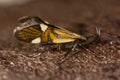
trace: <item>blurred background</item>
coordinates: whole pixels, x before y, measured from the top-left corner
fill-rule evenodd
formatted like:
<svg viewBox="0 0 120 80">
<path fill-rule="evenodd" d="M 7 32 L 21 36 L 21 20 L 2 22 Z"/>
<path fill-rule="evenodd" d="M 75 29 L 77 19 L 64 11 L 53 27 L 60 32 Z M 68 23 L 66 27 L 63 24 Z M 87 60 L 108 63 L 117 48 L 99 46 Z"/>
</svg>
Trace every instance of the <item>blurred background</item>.
<svg viewBox="0 0 120 80">
<path fill-rule="evenodd" d="M 66 80 L 66 76 L 68 80 L 74 80 L 72 79 L 81 80 L 119 80 L 120 74 L 120 67 L 117 65 L 120 65 L 119 55 L 120 51 L 119 52 L 120 46 L 119 46 L 118 50 L 115 46 L 120 44 L 120 0 L 0 0 L 0 72 L 0 80 L 13 80 L 16 78 L 14 75 L 16 74 L 17 79 L 15 80 L 44 80 L 55 80 L 53 79 L 60 80 Z M 33 52 L 37 54 L 40 53 L 35 47 L 31 47 L 29 48 L 25 46 L 21 49 L 21 45 L 20 45 L 18 40 L 14 37 L 13 31 L 18 25 L 18 18 L 22 17 L 23 16 L 37 16 L 51 23 L 52 24 L 60 26 L 79 34 L 80 33 L 84 35 L 84 36 L 88 36 L 96 33 L 95 29 L 96 27 L 101 29 L 101 37 L 103 42 L 107 41 L 107 46 L 105 42 L 97 47 L 91 47 L 91 50 L 95 50 L 96 54 L 92 54 L 85 53 L 85 51 L 81 52 L 79 62 L 76 62 L 79 60 L 74 60 L 76 61 L 71 64 L 73 65 L 67 65 L 66 70 L 60 71 L 55 69 L 57 68 L 56 64 L 54 64 L 55 58 L 57 58 L 58 54 L 57 53 L 52 55 L 52 53 L 47 55 L 48 51 L 45 56 L 51 56 L 49 61 L 48 57 L 46 58 L 43 56 L 42 58 L 46 60 L 40 61 L 42 60 L 40 56 L 37 59 L 32 56 L 27 56 L 32 54 L 28 54 Z M 26 75 L 30 78 L 29 79 L 23 78 L 27 76 Z M 25 76 L 22 72 L 21 71 L 25 72 Z M 56 73 L 56 72 L 61 72 L 57 74 Z M 35 69 L 40 69 L 36 72 L 37 70 Z M 18 76 L 16 73 L 18 71 Z M 109 43 L 109 41 L 113 41 Z M 52 60 L 53 58 L 53 62 L 51 62 Z M 63 79 L 59 78 L 63 77 Z M 74 61 L 73 58 L 72 61 Z M 15 45 L 18 44 L 17 46 Z M 26 48 L 25 50 L 23 49 Z M 14 63 L 9 63 L 12 62 Z"/>
<path fill-rule="evenodd" d="M 112 18 L 119 19 L 120 15 L 120 1 L 118 0 L 107 0 L 103 1 L 99 0 L 0 0 L 0 36 L 0 42 L 5 41 L 5 43 L 8 42 L 13 42 L 12 39 L 14 39 L 13 34 L 13 29 L 17 26 L 18 22 L 17 21 L 19 17 L 26 16 L 37 16 L 53 24 L 61 26 L 66 28 L 75 32 L 79 32 L 81 24 L 83 27 L 88 26 L 90 26 L 88 27 L 92 29 L 88 31 L 94 30 L 95 29 L 90 27 L 96 26 L 98 24 L 102 25 L 103 23 L 104 25 L 105 20 L 101 20 L 102 18 L 107 19 L 111 19 L 109 20 L 110 22 Z M 77 24 L 77 27 L 73 26 Z M 115 28 L 111 28 L 112 30 Z M 105 27 L 107 27 L 108 26 L 103 26 Z M 1 45 L 3 44 L 1 43 L 0 43 Z M 102 26 L 98 26 L 100 27 Z M 114 27 L 113 25 L 112 27 Z"/>
</svg>

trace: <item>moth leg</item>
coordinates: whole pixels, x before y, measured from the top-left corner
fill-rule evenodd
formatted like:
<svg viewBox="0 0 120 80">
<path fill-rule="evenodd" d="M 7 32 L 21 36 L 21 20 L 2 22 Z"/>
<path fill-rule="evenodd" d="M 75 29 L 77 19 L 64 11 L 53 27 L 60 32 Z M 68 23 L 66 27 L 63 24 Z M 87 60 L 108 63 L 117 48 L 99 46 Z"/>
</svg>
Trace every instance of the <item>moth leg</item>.
<svg viewBox="0 0 120 80">
<path fill-rule="evenodd" d="M 62 45 L 61 44 L 57 44 L 57 51 L 60 51 L 62 49 Z"/>
<path fill-rule="evenodd" d="M 62 63 L 69 58 L 69 53 L 75 50 L 75 49 L 79 43 L 79 40 L 76 40 L 72 46 L 62 58 L 61 57 L 60 64 Z"/>
</svg>

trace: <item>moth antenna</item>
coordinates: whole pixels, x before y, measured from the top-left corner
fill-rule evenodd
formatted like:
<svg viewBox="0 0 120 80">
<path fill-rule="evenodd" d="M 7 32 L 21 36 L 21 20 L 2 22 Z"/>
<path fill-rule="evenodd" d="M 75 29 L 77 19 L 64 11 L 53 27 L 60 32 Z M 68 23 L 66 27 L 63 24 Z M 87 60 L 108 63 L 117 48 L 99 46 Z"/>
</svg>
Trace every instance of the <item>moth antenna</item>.
<svg viewBox="0 0 120 80">
<path fill-rule="evenodd" d="M 101 29 L 100 28 L 96 28 L 97 33 L 96 38 L 98 41 L 101 41 L 100 37 L 101 35 Z"/>
<path fill-rule="evenodd" d="M 101 31 L 99 27 L 98 29 L 96 26 L 96 31 L 99 37 L 101 35 Z"/>
</svg>

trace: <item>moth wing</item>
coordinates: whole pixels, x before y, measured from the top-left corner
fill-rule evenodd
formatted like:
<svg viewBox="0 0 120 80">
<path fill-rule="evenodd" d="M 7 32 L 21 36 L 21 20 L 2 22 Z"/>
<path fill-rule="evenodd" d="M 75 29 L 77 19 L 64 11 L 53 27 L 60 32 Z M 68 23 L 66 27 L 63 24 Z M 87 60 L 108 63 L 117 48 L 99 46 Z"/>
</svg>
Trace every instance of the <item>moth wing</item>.
<svg viewBox="0 0 120 80">
<path fill-rule="evenodd" d="M 35 43 L 40 43 L 41 39 L 40 37 L 42 33 L 40 29 L 39 25 L 33 25 L 35 26 L 21 27 L 17 27 L 14 31 L 15 36 L 17 39 L 22 41 L 32 43 L 30 42 Z"/>
<path fill-rule="evenodd" d="M 60 27 L 57 27 L 53 25 L 47 24 L 48 26 L 52 28 L 52 30 L 49 35 L 50 35 L 50 39 L 51 39 L 53 43 L 66 43 L 75 41 L 77 39 L 81 39 L 85 40 L 86 38 L 82 36 L 72 32 Z"/>
<path fill-rule="evenodd" d="M 60 38 L 56 37 L 53 33 L 50 33 L 50 37 L 51 37 L 53 43 L 65 43 L 72 42 L 76 39 L 70 38 Z"/>
<path fill-rule="evenodd" d="M 72 32 L 61 27 L 57 27 L 53 29 L 53 33 L 56 34 L 57 38 L 62 39 L 77 39 L 86 40 L 86 37 L 83 36 Z"/>
<path fill-rule="evenodd" d="M 46 23 L 39 18 L 34 16 L 33 17 L 29 16 L 24 16 L 18 19 L 19 25 L 15 30 L 14 28 L 14 33 L 16 38 L 22 41 L 27 42 L 36 43 L 40 43 L 41 42 L 41 38 L 40 37 L 42 34 L 41 28 L 39 24 L 42 24 L 40 23 L 44 24 Z"/>
</svg>

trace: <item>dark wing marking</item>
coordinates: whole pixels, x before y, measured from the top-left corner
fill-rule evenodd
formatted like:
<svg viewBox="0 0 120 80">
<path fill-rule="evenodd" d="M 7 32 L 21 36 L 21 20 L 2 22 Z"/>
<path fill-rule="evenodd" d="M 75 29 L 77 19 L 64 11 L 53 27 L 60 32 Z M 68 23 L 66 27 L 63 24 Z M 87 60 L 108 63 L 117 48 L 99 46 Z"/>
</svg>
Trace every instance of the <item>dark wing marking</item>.
<svg viewBox="0 0 120 80">
<path fill-rule="evenodd" d="M 22 41 L 26 42 L 30 42 L 34 39 L 41 36 L 42 32 L 41 33 L 40 26 L 38 25 L 33 25 L 35 26 L 31 26 L 24 28 L 20 29 L 18 28 L 17 30 L 17 27 L 15 32 L 16 33 L 14 33 L 16 38 Z M 21 28 L 21 27 L 20 26 L 20 28 Z"/>
</svg>

